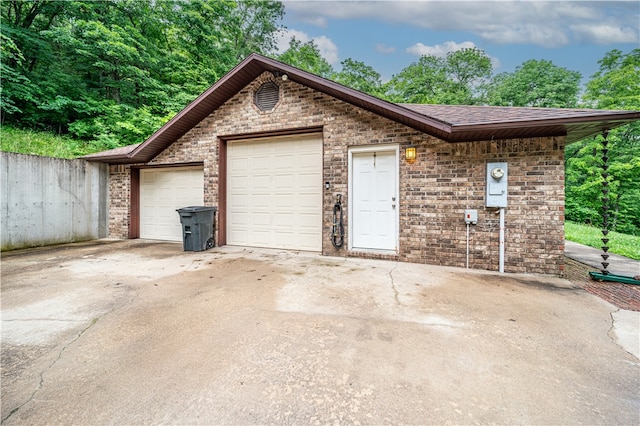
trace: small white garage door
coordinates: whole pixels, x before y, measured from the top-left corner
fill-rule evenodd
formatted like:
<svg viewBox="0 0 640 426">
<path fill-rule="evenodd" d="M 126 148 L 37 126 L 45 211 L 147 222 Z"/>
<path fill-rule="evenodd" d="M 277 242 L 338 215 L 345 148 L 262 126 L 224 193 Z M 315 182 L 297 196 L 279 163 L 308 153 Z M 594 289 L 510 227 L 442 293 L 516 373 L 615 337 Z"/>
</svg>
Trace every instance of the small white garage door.
<svg viewBox="0 0 640 426">
<path fill-rule="evenodd" d="M 234 245 L 320 251 L 322 246 L 322 135 L 316 134 L 229 142 L 227 149 L 227 244 Z"/>
<path fill-rule="evenodd" d="M 140 171 L 140 238 L 177 241 L 182 241 L 182 226 L 176 209 L 189 206 L 203 205 L 204 199 L 204 176 L 202 166 L 193 168 L 164 168 L 144 169 Z"/>
</svg>

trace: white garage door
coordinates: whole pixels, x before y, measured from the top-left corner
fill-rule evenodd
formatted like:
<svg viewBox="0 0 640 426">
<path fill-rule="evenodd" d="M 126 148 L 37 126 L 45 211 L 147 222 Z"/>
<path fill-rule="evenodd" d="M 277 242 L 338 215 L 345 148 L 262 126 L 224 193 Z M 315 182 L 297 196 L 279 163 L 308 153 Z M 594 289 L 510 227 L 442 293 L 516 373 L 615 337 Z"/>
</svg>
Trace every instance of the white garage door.
<svg viewBox="0 0 640 426">
<path fill-rule="evenodd" d="M 140 171 L 140 238 L 178 241 L 182 241 L 182 226 L 176 209 L 189 206 L 203 205 L 204 197 L 204 176 L 202 167 L 195 168 L 170 168 L 144 169 Z"/>
<path fill-rule="evenodd" d="M 322 239 L 322 135 L 316 135 L 246 140 L 229 142 L 227 152 L 228 175 L 227 182 L 227 244 L 234 245 L 321 251 Z"/>
</svg>

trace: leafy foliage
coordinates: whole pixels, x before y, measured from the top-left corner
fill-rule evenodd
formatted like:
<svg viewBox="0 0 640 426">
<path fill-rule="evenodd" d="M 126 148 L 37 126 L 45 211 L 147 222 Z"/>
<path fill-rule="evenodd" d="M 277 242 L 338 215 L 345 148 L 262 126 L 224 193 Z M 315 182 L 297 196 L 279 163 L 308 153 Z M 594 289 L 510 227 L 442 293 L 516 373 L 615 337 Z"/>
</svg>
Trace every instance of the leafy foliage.
<svg viewBox="0 0 640 426">
<path fill-rule="evenodd" d="M 611 203 L 612 229 L 621 232 L 634 235 L 640 235 L 640 123 L 636 122 L 611 130 L 608 136 L 608 175 L 607 181 Z M 565 151 L 566 177 L 566 218 L 573 221 L 601 226 L 602 184 L 604 180 L 602 176 L 602 136 L 588 138 L 568 146 Z M 635 49 L 626 54 L 614 49 L 599 61 L 600 69 L 588 83 L 584 99 L 591 106 L 603 109 L 640 110 L 640 49 Z"/>
<path fill-rule="evenodd" d="M 386 84 L 384 97 L 393 102 L 447 104 L 466 104 L 470 105 L 482 103 L 482 98 L 479 94 L 482 84 L 486 82 L 491 75 L 492 69 L 490 58 L 482 51 L 476 48 L 467 48 L 457 51 L 451 52 L 444 58 L 432 55 L 422 56 L 419 61 L 408 66 Z"/>
<path fill-rule="evenodd" d="M 371 67 L 362 62 L 349 58 L 341 62 L 342 70 L 332 75 L 332 80 L 351 88 L 373 95 L 378 96 L 382 96 L 382 84 L 381 75 Z"/>
<path fill-rule="evenodd" d="M 528 60 L 520 66 L 512 73 L 502 73 L 495 76 L 488 91 L 488 102 L 492 105 L 508 106 L 537 107 L 570 108 L 575 107 L 578 101 L 579 83 L 581 77 L 580 73 L 556 66 L 551 61 L 543 60 Z"/>
<path fill-rule="evenodd" d="M 334 71 L 333 68 L 326 59 L 322 57 L 318 47 L 313 41 L 303 43 L 294 37 L 290 41 L 288 49 L 276 58 L 280 61 L 325 78 L 330 78 Z"/>
<path fill-rule="evenodd" d="M 77 1 L 7 0 L 0 3 L 2 19 L 2 123 L 65 134 L 91 142 L 97 150 L 140 142 L 251 52 L 268 52 L 273 48 L 284 6 L 279 1 L 237 0 L 118 0 L 94 2 Z"/>
</svg>

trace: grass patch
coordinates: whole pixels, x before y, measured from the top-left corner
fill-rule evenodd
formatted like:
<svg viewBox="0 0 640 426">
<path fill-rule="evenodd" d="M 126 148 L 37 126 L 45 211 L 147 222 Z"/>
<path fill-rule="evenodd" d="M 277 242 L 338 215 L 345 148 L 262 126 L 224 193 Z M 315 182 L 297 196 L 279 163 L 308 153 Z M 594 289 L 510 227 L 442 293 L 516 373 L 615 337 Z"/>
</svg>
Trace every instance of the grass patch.
<svg viewBox="0 0 640 426">
<path fill-rule="evenodd" d="M 0 129 L 0 149 L 1 151 L 69 159 L 87 154 L 88 148 L 83 142 L 67 136 L 59 136 L 52 133 L 20 129 L 9 126 L 2 126 Z"/>
<path fill-rule="evenodd" d="M 565 238 L 570 241 L 596 248 L 601 249 L 603 245 L 601 239 L 603 236 L 600 229 L 592 226 L 565 221 Z M 609 252 L 628 257 L 636 260 L 640 260 L 640 237 L 631 235 L 614 232 L 609 232 L 608 236 L 609 240 L 608 244 L 609 248 Z"/>
</svg>

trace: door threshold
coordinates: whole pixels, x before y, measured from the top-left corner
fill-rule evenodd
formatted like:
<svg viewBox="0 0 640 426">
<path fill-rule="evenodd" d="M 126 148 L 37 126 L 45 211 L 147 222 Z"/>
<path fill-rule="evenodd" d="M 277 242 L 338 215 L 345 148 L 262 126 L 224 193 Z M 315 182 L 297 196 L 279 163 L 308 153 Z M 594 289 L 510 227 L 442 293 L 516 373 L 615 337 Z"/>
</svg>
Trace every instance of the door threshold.
<svg viewBox="0 0 640 426">
<path fill-rule="evenodd" d="M 399 260 L 399 253 L 395 250 L 371 249 L 355 248 L 351 248 L 347 253 L 347 257 L 368 258 L 374 259 L 389 260 Z"/>
</svg>

